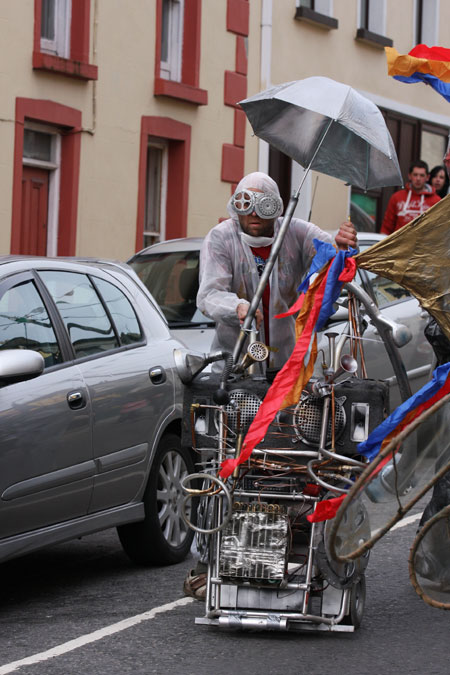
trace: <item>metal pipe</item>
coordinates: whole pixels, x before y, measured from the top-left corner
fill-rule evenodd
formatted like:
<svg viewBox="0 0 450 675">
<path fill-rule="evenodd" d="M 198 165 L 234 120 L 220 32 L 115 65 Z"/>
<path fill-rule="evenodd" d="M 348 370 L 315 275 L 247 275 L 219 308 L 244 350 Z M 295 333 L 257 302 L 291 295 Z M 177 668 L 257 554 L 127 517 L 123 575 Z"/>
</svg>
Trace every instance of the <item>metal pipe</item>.
<svg viewBox="0 0 450 675">
<path fill-rule="evenodd" d="M 241 328 L 233 352 L 233 362 L 236 364 L 240 355 L 246 336 L 250 329 L 265 288 L 273 268 L 294 213 L 297 206 L 301 189 L 311 167 L 315 159 L 334 120 L 330 119 L 318 144 L 307 168 L 306 168 L 297 191 L 291 196 L 290 200 L 277 235 L 272 245 L 270 254 L 261 277 L 254 296 L 250 304 L 247 315 Z"/>
<path fill-rule="evenodd" d="M 400 394 L 403 401 L 407 400 L 412 394 L 407 374 L 403 363 L 393 338 L 391 327 L 385 322 L 379 309 L 372 299 L 363 289 L 353 282 L 347 282 L 345 286 L 349 292 L 353 293 L 363 304 L 371 320 L 378 330 L 384 341 L 387 353 L 396 376 Z"/>
</svg>

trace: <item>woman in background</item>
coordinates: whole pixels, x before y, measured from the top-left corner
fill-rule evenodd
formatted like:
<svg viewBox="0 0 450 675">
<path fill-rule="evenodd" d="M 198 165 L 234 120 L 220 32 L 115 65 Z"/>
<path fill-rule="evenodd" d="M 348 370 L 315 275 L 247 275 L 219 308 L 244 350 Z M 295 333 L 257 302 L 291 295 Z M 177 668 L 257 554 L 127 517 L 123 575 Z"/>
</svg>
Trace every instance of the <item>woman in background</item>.
<svg viewBox="0 0 450 675">
<path fill-rule="evenodd" d="M 436 192 L 439 197 L 443 198 L 448 194 L 449 186 L 449 178 L 446 171 L 444 166 L 438 165 L 431 170 L 430 175 L 429 182 Z"/>
</svg>

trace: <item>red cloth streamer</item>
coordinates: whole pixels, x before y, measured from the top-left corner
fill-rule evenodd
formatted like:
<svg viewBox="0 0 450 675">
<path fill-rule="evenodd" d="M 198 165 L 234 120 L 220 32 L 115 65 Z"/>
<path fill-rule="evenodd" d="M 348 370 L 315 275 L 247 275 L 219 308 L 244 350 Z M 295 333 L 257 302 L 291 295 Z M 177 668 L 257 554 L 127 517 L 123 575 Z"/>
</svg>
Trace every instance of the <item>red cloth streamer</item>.
<svg viewBox="0 0 450 675">
<path fill-rule="evenodd" d="M 319 522 L 327 520 L 334 518 L 341 504 L 347 495 L 343 494 L 342 496 L 321 501 L 316 504 L 316 508 L 314 512 L 306 517 L 309 522 Z"/>
<path fill-rule="evenodd" d="M 357 265 L 356 260 L 352 257 L 347 257 L 345 260 L 345 264 L 343 269 L 341 273 L 338 278 L 342 283 L 344 283 L 352 281 L 356 273 L 357 269 Z"/>
<path fill-rule="evenodd" d="M 304 329 L 289 359 L 275 378 L 249 428 L 244 441 L 241 452 L 238 458 L 228 459 L 223 462 L 220 474 L 221 478 L 226 478 L 232 474 L 234 469 L 249 458 L 253 450 L 264 437 L 269 426 L 289 392 L 296 383 L 304 362 L 304 358 L 309 348 L 314 327 L 316 323 L 321 307 L 329 270 L 329 267 L 317 290 L 313 306 L 310 312 Z"/>
</svg>

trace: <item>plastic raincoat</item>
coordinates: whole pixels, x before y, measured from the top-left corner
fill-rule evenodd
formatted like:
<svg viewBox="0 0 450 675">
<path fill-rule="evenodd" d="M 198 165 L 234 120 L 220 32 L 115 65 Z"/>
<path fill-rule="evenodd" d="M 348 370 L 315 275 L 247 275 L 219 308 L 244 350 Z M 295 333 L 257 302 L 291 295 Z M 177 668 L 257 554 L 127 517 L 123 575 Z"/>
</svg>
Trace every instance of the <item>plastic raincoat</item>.
<svg viewBox="0 0 450 675">
<path fill-rule="evenodd" d="M 212 348 L 233 352 L 240 326 L 236 311 L 237 306 L 245 300 L 249 305 L 259 283 L 259 276 L 251 248 L 242 238 L 238 217 L 233 211 L 229 201 L 227 209 L 231 217 L 213 228 L 205 238 L 200 255 L 200 283 L 197 299 L 198 308 L 217 323 Z M 298 287 L 309 268 L 311 260 L 315 253 L 313 242 L 314 237 L 331 243 L 330 235 L 311 223 L 293 217 L 269 279 L 270 289 L 269 334 L 270 338 L 268 368 L 280 369 L 289 358 L 295 343 L 295 317 L 275 319 L 275 315 L 286 311 L 298 297 Z M 236 188 L 236 192 L 245 188 L 254 188 L 279 194 L 278 186 L 268 175 L 257 172 L 244 177 Z M 275 238 L 282 222 L 281 217 L 276 219 L 274 226 Z M 264 327 L 262 322 L 258 339 L 265 343 Z M 262 301 L 258 307 L 263 312 Z"/>
</svg>

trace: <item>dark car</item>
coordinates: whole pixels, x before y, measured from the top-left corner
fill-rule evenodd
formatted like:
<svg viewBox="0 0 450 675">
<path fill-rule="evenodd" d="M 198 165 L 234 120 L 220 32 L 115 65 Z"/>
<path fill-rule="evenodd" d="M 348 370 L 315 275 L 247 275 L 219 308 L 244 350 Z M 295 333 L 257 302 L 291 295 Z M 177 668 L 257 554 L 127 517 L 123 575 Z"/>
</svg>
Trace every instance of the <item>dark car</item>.
<svg viewBox="0 0 450 675">
<path fill-rule="evenodd" d="M 193 457 L 180 444 L 182 386 L 176 372 L 173 353 L 181 344 L 170 334 L 165 318 L 131 268 L 121 263 L 93 260 L 7 256 L 0 259 L 0 560 L 5 560 L 48 545 L 116 526 L 124 549 L 133 561 L 140 563 L 170 564 L 182 560 L 190 549 L 192 534 L 181 517 L 180 480 L 194 470 Z"/>
</svg>

